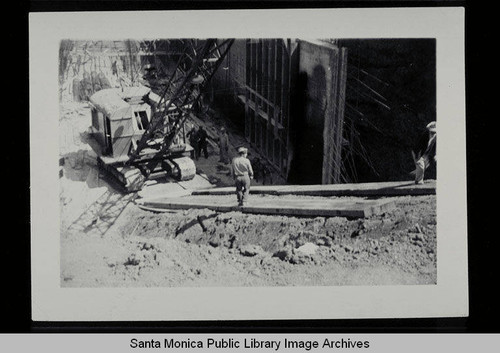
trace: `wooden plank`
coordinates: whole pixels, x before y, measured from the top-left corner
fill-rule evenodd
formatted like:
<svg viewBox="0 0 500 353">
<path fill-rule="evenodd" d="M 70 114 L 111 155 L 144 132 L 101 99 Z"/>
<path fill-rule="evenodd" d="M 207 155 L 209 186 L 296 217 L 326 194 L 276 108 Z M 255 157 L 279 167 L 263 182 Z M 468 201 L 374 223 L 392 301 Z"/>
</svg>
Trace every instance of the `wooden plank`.
<svg viewBox="0 0 500 353">
<path fill-rule="evenodd" d="M 432 195 L 436 194 L 436 183 L 432 180 L 428 180 L 422 185 L 417 185 L 412 181 L 389 182 L 377 183 L 345 184 L 313 185 L 281 185 L 259 186 L 253 186 L 250 190 L 250 194 L 292 195 L 325 196 L 356 196 L 360 197 L 377 196 L 393 196 L 416 195 Z M 224 188 L 216 188 L 209 190 L 194 191 L 192 195 L 223 195 L 234 194 L 236 188 L 232 187 L 226 187 Z"/>
<path fill-rule="evenodd" d="M 244 213 L 275 215 L 302 216 L 315 217 L 341 217 L 358 218 L 369 217 L 373 215 L 389 211 L 395 207 L 395 201 L 390 199 L 374 200 L 337 200 L 319 199 L 315 200 L 307 199 L 299 199 L 295 198 L 291 199 L 281 198 L 255 200 L 250 205 L 241 207 L 237 206 L 233 197 L 215 199 L 209 196 L 186 196 L 188 197 L 158 199 L 140 202 L 142 206 L 154 209 L 209 209 L 218 212 L 225 212 L 240 211 Z"/>
</svg>

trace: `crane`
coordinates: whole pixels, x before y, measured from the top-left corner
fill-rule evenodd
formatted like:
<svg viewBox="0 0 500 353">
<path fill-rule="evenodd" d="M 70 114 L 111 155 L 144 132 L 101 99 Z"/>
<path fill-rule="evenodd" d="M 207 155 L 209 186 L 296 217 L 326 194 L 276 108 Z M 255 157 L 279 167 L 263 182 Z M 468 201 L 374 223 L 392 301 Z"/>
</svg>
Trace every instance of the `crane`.
<svg viewBox="0 0 500 353">
<path fill-rule="evenodd" d="M 147 179 L 154 173 L 160 171 L 170 174 L 180 180 L 187 180 L 193 178 L 196 172 L 196 168 L 190 156 L 190 146 L 180 140 L 179 135 L 213 76 L 223 61 L 235 39 L 187 39 L 175 41 L 185 49 L 178 57 L 175 67 L 169 75 L 166 83 L 158 94 L 146 86 L 129 87 L 121 92 L 111 89 L 100 90 L 90 97 L 92 109 L 92 124 L 91 128 L 95 143 L 90 145 L 97 153 L 99 166 L 113 176 L 124 188 L 127 192 L 139 190 Z"/>
</svg>

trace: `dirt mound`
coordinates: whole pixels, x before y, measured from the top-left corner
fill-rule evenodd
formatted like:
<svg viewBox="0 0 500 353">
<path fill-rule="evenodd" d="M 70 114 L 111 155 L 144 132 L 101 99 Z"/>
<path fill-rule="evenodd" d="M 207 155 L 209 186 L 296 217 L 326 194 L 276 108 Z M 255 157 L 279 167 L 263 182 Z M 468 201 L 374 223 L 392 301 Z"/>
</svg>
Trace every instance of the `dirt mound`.
<svg viewBox="0 0 500 353">
<path fill-rule="evenodd" d="M 371 262 L 374 258 L 385 263 L 400 263 L 405 268 L 413 270 L 434 261 L 436 248 L 434 198 L 435 197 L 402 197 L 397 200 L 398 208 L 382 215 L 360 220 L 351 220 L 339 217 L 331 218 L 320 217 L 312 218 L 303 218 L 280 216 L 252 215 L 238 212 L 218 213 L 207 209 L 158 214 L 145 211 L 138 212 L 122 230 L 122 234 L 129 234 L 133 229 L 137 236 L 145 239 L 160 238 L 170 239 L 190 244 L 209 246 L 213 248 L 233 249 L 245 256 L 267 255 L 293 264 L 314 263 L 324 263 L 333 260 L 343 264 L 353 262 Z"/>
<path fill-rule="evenodd" d="M 238 212 L 216 213 L 205 209 L 166 213 L 155 213 L 142 210 L 131 203 L 112 229 L 102 236 L 83 235 L 79 232 L 61 234 L 61 286 L 67 287 L 166 286 L 224 286 L 370 285 L 435 284 L 437 279 L 436 262 L 436 225 L 435 196 L 397 197 L 397 208 L 385 214 L 361 220 L 351 220 L 344 218 L 302 218 L 243 214 Z"/>
</svg>

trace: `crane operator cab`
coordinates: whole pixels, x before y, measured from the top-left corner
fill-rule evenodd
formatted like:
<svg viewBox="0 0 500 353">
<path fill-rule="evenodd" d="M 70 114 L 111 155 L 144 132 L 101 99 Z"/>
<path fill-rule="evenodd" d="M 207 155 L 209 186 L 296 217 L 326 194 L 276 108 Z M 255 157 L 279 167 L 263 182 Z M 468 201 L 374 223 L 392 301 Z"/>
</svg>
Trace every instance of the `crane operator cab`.
<svg viewBox="0 0 500 353">
<path fill-rule="evenodd" d="M 98 162 L 101 167 L 112 174 L 128 191 L 139 190 L 147 177 L 153 177 L 159 175 L 169 175 L 180 180 L 189 180 L 195 176 L 196 168 L 190 156 L 193 149 L 186 141 L 185 130 L 181 128 L 174 141 L 166 150 L 161 148 L 165 137 L 170 131 L 171 127 L 169 123 L 173 117 L 163 113 L 164 104 L 162 104 L 159 96 L 146 87 L 138 86 L 121 89 L 103 89 L 92 95 L 89 100 L 91 107 L 91 146 L 98 156 Z M 164 121 L 147 142 L 147 146 L 137 152 L 137 145 L 147 130 L 152 127 L 151 123 L 154 116 L 160 116 Z M 159 162 L 154 164 L 154 170 L 146 170 L 152 160 Z M 139 153 L 138 158 L 131 159 L 131 155 L 135 152 Z M 176 110 L 172 107 L 172 115 Z"/>
</svg>

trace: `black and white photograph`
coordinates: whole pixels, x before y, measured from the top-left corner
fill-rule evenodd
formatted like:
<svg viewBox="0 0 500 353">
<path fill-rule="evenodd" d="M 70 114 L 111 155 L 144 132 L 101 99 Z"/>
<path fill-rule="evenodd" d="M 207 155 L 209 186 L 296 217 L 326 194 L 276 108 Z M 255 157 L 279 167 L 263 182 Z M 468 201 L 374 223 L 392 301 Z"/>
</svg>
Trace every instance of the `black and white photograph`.
<svg viewBox="0 0 500 353">
<path fill-rule="evenodd" d="M 437 284 L 435 179 L 436 175 L 435 39 L 306 40 L 302 39 L 214 39 L 160 40 L 62 41 L 60 49 L 61 114 L 60 118 L 61 176 L 61 283 L 62 287 L 165 286 L 251 286 Z"/>
<path fill-rule="evenodd" d="M 61 18 L 47 48 L 50 71 L 39 70 L 53 84 L 31 83 L 36 97 L 46 101 L 32 104 L 32 148 L 52 144 L 35 163 L 51 166 L 31 177 L 50 181 L 50 187 L 33 196 L 48 206 L 31 210 L 45 225 L 32 234 L 34 265 L 49 257 L 54 259 L 49 271 L 39 266 L 33 274 L 34 289 L 45 293 L 33 299 L 36 314 L 52 317 L 45 309 L 37 311 L 36 298 L 49 298 L 49 286 L 56 289 L 50 307 L 61 307 L 63 320 L 96 318 L 111 299 L 104 319 L 157 318 L 191 319 L 232 317 L 234 306 L 252 313 L 237 318 L 279 318 L 431 316 L 446 313 L 451 316 L 466 313 L 467 272 L 466 265 L 465 227 L 449 228 L 451 217 L 466 216 L 462 184 L 465 178 L 463 75 L 463 33 L 455 32 L 461 11 L 445 10 L 442 28 L 420 23 L 416 30 L 411 24 L 415 18 L 429 18 L 429 23 L 440 23 L 439 11 L 405 9 L 399 14 L 374 8 L 384 16 L 329 10 L 331 17 L 348 23 L 342 30 L 322 12 L 307 15 L 311 28 L 296 28 L 294 21 L 270 24 L 254 12 L 217 12 L 219 30 L 202 30 L 207 14 L 195 30 L 187 28 L 194 15 L 135 13 L 110 15 L 106 26 L 104 14 L 74 14 L 75 25 L 66 31 L 71 16 Z M 64 310 L 66 300 L 56 303 L 58 296 L 83 299 L 78 315 Z M 39 124 L 33 106 L 51 105 L 50 123 Z M 140 302 L 142 297 L 152 309 L 134 311 L 122 306 Z M 295 295 L 308 304 L 286 312 Z M 207 316 L 193 313 L 203 302 L 211 303 Z M 171 303 L 155 313 L 156 295 Z M 396 19 L 393 30 L 377 25 L 388 18 Z M 147 30 L 134 31 L 135 24 L 150 18 Z M 450 292 L 459 287 L 449 306 L 442 304 Z M 425 298 L 435 296 L 443 298 L 426 308 Z M 47 19 L 40 13 L 32 18 L 34 26 Z M 376 292 L 358 308 L 354 302 Z M 368 17 L 365 31 L 355 25 Z M 34 125 L 49 131 L 33 135 Z M 154 26 L 163 20 L 167 25 L 160 31 Z M 227 29 L 238 21 L 243 24 L 233 31 Z M 262 11 L 263 18 L 280 13 Z M 187 308 L 171 314 L 171 307 Z M 410 304 L 408 293 L 419 298 Z M 458 239 L 448 247 L 450 236 Z M 50 241 L 39 245 L 49 233 Z M 296 10 L 293 18 L 305 15 Z"/>
</svg>

